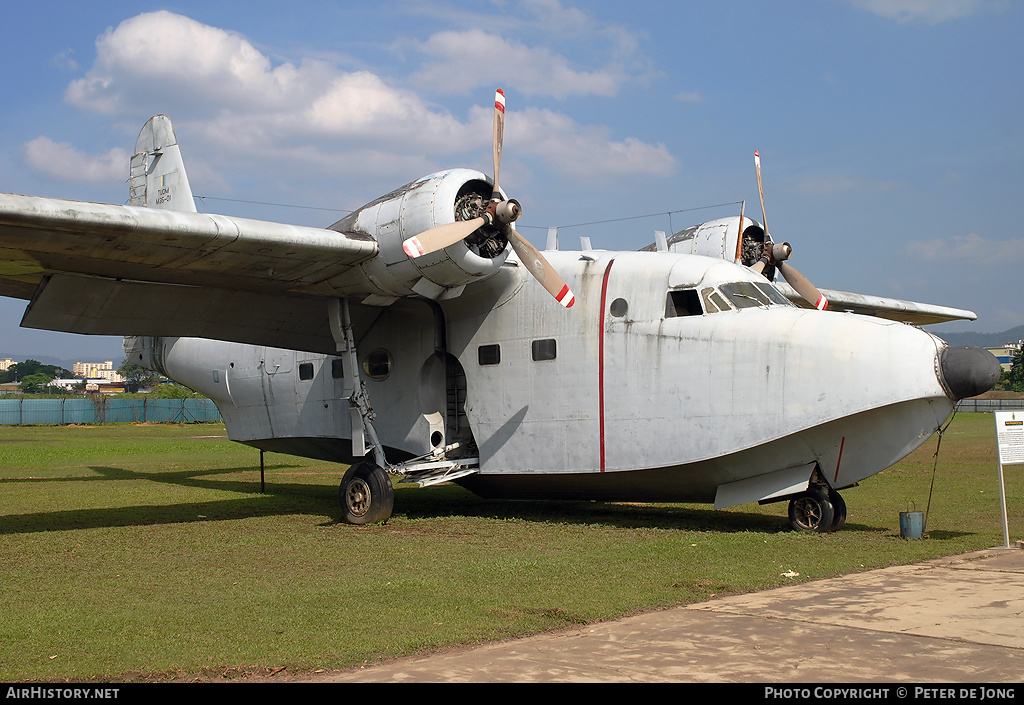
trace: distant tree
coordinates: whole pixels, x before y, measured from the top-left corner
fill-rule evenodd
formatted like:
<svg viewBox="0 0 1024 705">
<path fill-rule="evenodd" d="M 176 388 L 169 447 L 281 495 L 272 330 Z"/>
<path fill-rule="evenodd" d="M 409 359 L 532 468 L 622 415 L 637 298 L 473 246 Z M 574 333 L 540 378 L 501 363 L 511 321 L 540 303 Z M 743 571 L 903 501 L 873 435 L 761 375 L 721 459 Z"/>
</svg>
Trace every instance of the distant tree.
<svg viewBox="0 0 1024 705">
<path fill-rule="evenodd" d="M 21 379 L 24 379 L 29 376 L 40 372 L 43 363 L 33 359 L 29 359 L 21 363 L 16 363 L 18 374 Z"/>
<path fill-rule="evenodd" d="M 123 378 L 128 386 L 136 389 L 150 387 L 158 384 L 166 378 L 157 373 L 133 362 L 126 358 L 117 369 L 117 373 Z"/>
<path fill-rule="evenodd" d="M 198 394 L 189 388 L 171 381 L 167 381 L 159 385 L 152 389 L 149 396 L 153 398 L 174 399 L 200 397 L 203 396 Z"/>
<path fill-rule="evenodd" d="M 21 379 L 21 390 L 25 393 L 43 393 L 52 381 L 53 377 L 42 372 L 37 373 L 26 376 Z"/>
<path fill-rule="evenodd" d="M 1024 392 L 1024 345 L 1016 353 L 1012 362 L 1011 368 L 1006 374 L 1006 388 L 1011 391 Z"/>
<path fill-rule="evenodd" d="M 0 373 L 0 383 L 22 380 L 39 373 L 49 375 L 51 379 L 58 378 L 67 378 L 71 377 L 72 373 L 66 369 L 56 365 L 45 365 L 36 360 L 29 359 L 23 362 L 12 364 L 9 369 Z"/>
</svg>

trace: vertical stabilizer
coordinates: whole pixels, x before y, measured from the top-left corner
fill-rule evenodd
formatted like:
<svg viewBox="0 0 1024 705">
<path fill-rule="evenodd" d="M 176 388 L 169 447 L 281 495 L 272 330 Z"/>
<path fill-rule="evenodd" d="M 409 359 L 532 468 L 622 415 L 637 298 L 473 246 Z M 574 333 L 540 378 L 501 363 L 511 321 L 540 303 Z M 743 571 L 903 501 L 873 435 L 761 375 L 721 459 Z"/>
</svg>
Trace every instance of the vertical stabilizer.
<svg viewBox="0 0 1024 705">
<path fill-rule="evenodd" d="M 143 127 L 137 141 L 135 153 L 131 159 L 130 186 L 130 205 L 190 212 L 197 211 L 170 119 L 162 114 L 151 118 Z"/>
</svg>

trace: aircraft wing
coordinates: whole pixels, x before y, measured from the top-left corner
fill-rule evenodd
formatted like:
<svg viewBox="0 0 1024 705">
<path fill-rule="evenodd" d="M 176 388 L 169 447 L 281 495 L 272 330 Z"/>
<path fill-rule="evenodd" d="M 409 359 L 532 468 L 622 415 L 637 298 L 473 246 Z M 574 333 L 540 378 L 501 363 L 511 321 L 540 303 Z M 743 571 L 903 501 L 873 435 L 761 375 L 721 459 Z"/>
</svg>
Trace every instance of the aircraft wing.
<svg viewBox="0 0 1024 705">
<path fill-rule="evenodd" d="M 925 325 L 955 320 L 976 320 L 977 315 L 972 311 L 948 307 L 889 298 L 866 295 L 822 288 L 818 290 L 829 300 L 829 311 L 844 311 L 908 323 L 914 325 Z M 791 302 L 805 308 L 814 308 L 789 285 L 781 281 L 774 284 Z"/>
<path fill-rule="evenodd" d="M 327 327 L 324 299 L 311 293 L 331 290 L 324 285 L 378 254 L 378 243 L 368 235 L 199 213 L 0 194 L 0 295 L 31 300 L 22 324 L 29 327 L 89 334 L 188 335 L 267 344 L 292 343 L 291 347 L 320 349 L 331 346 L 329 331 L 321 331 L 316 342 L 296 346 L 294 336 L 300 332 Z M 308 322 L 295 312 L 311 308 Z M 302 306 L 302 297 L 315 301 L 317 306 Z"/>
<path fill-rule="evenodd" d="M 7 295 L 30 299 L 42 277 L 50 271 L 262 292 L 282 292 L 324 281 L 377 254 L 377 243 L 367 235 L 215 215 L 14 195 L 0 193 L 0 279 Z"/>
</svg>

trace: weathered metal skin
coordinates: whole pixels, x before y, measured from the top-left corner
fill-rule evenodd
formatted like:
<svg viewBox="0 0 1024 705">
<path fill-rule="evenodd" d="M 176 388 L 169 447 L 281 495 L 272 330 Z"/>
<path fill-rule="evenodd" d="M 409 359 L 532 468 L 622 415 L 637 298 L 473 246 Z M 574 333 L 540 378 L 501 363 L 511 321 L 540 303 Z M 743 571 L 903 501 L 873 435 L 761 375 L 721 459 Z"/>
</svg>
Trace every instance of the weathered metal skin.
<svg viewBox="0 0 1024 705">
<path fill-rule="evenodd" d="M 570 317 L 547 314 L 543 302 L 525 289 L 515 303 L 480 320 L 466 346 L 505 339 L 501 356 L 515 366 L 515 342 L 520 341 L 521 373 L 468 366 L 473 401 L 469 413 L 481 451 L 481 473 L 463 482 L 474 490 L 493 495 L 534 496 L 548 492 L 575 497 L 712 501 L 718 485 L 797 465 L 818 463 L 833 486 L 847 486 L 883 469 L 919 446 L 948 415 L 953 407 L 936 374 L 936 354 L 945 344 L 924 331 L 902 324 L 786 306 L 756 307 L 695 316 L 665 318 L 665 299 L 670 289 L 759 280 L 745 268 L 711 259 L 650 253 L 596 253 L 592 262 L 567 254 L 550 253 L 552 261 L 564 273 L 577 272 L 571 285 L 581 293 L 579 309 Z M 558 340 L 558 359 L 536 363 L 529 359 L 529 341 L 548 336 Z M 628 313 L 617 318 L 609 312 L 615 299 L 627 301 Z"/>
<path fill-rule="evenodd" d="M 459 482 L 486 496 L 714 502 L 720 487 L 789 468 L 817 469 L 830 486 L 841 489 L 884 469 L 922 444 L 948 416 L 954 404 L 940 380 L 942 340 L 913 326 L 849 314 L 809 311 L 782 302 L 687 316 L 665 316 L 669 292 L 715 288 L 739 282 L 766 282 L 743 266 L 699 256 L 658 253 L 547 253 L 579 296 L 579 304 L 568 311 L 556 305 L 512 258 L 499 275 L 467 288 L 463 296 L 444 302 L 447 353 L 457 359 L 466 377 L 466 413 L 480 457 L 480 472 Z M 156 339 L 142 361 L 216 399 L 231 438 L 254 446 L 351 462 L 341 380 L 331 380 L 331 357 L 209 341 Z M 438 371 L 434 322 L 425 306 L 421 313 L 385 308 L 359 344 L 362 355 L 385 348 L 394 361 L 387 379 L 366 379 L 382 444 L 395 461 L 422 454 L 437 446 L 432 432 L 447 432 L 444 417 L 445 374 Z M 555 340 L 555 359 L 533 360 L 533 341 Z M 500 345 L 500 364 L 480 364 L 480 347 Z M 300 381 L 295 371 L 304 362 L 316 369 L 310 381 Z"/>
</svg>

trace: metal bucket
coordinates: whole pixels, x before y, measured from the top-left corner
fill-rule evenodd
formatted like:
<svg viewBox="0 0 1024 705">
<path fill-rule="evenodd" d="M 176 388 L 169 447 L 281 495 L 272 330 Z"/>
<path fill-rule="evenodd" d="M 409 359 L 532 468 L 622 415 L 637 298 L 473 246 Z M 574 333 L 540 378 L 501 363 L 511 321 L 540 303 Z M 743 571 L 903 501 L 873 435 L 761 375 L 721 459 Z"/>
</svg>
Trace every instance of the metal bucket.
<svg viewBox="0 0 1024 705">
<path fill-rule="evenodd" d="M 900 529 L 900 534 L 903 539 L 920 539 L 923 537 L 924 525 L 924 512 L 915 511 L 911 511 L 908 505 L 908 511 L 899 513 Z M 916 511 L 916 504 L 914 508 Z"/>
</svg>

